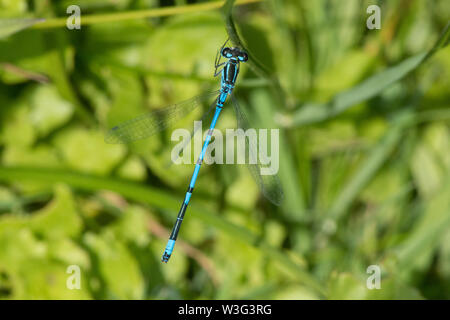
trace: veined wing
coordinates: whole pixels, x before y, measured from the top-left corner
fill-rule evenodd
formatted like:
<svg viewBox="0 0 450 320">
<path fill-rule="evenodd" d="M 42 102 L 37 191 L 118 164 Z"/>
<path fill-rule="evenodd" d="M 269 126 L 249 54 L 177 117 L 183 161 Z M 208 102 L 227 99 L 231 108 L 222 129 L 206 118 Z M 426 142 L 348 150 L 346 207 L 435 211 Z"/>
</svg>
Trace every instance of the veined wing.
<svg viewBox="0 0 450 320">
<path fill-rule="evenodd" d="M 253 178 L 260 188 L 264 196 L 274 204 L 279 205 L 283 202 L 284 194 L 278 177 L 276 174 L 270 175 L 261 175 L 261 165 L 260 161 L 261 157 L 259 150 L 252 139 L 248 136 L 244 134 L 245 144 L 245 150 L 249 150 L 249 159 L 255 159 L 257 164 L 246 163 L 249 170 Z M 242 129 L 244 132 L 251 128 L 250 124 L 244 112 L 240 107 L 234 95 L 231 95 L 232 104 L 236 114 L 238 128 Z"/>
<path fill-rule="evenodd" d="M 216 91 L 204 94 L 203 94 L 182 102 L 151 112 L 146 113 L 117 125 L 107 131 L 104 142 L 113 144 L 124 143 L 128 143 L 146 138 L 169 127 L 185 117 L 204 102 L 210 102 L 212 98 L 218 95 L 220 91 Z"/>
</svg>

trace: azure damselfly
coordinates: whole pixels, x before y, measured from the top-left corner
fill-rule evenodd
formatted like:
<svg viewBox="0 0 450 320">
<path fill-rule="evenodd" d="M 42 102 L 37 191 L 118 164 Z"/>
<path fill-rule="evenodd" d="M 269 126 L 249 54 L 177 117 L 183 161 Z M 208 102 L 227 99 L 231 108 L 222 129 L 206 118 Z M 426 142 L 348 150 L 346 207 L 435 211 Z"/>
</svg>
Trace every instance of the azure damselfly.
<svg viewBox="0 0 450 320">
<path fill-rule="evenodd" d="M 200 105 L 202 101 L 216 97 L 210 108 L 210 112 L 215 106 L 215 112 L 212 120 L 200 154 L 196 163 L 186 194 L 162 257 L 162 262 L 167 263 L 173 251 L 176 240 L 197 179 L 198 174 L 217 121 L 227 99 L 229 95 L 236 114 L 238 128 L 244 132 L 251 127 L 243 111 L 232 94 L 240 68 L 240 62 L 245 63 L 248 59 L 247 53 L 238 47 L 226 47 L 228 40 L 222 46 L 216 56 L 214 77 L 221 75 L 221 85 L 220 90 L 195 97 L 191 99 L 165 108 L 142 115 L 111 128 L 107 133 L 105 139 L 106 143 L 127 143 L 146 138 L 174 124 Z M 279 205 L 284 197 L 277 175 L 261 175 L 260 164 L 256 162 L 247 164 L 252 176 L 259 186 L 262 192 L 272 203 Z M 245 143 L 245 150 L 249 150 L 249 158 L 260 159 L 255 155 L 257 149 L 253 142 L 248 136 L 244 135 Z M 221 59 L 225 57 L 226 61 L 221 63 Z"/>
</svg>

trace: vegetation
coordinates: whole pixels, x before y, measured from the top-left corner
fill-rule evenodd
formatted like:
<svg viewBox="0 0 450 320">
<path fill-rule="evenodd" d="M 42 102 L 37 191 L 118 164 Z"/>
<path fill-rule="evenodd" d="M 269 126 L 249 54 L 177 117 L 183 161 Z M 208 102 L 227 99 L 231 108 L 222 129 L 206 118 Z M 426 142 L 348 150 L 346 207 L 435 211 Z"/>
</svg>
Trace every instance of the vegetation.
<svg viewBox="0 0 450 320">
<path fill-rule="evenodd" d="M 245 0 L 236 2 L 131 0 L 76 0 L 82 11 L 82 30 L 67 30 L 67 8 L 74 1 L 0 0 L 0 299 L 398 299 L 450 299 L 450 63 L 448 1 L 286 0 Z M 227 37 L 249 51 L 250 61 L 242 67 L 235 94 L 258 128 L 280 128 L 280 179 L 286 198 L 279 208 L 264 199 L 244 165 L 203 165 L 173 257 L 166 266 L 159 261 L 194 166 L 170 164 L 171 130 L 131 145 L 109 145 L 104 143 L 104 131 L 122 121 L 218 87 L 218 79 L 213 77 L 214 56 Z M 366 7 L 376 3 L 381 9 L 381 30 L 368 30 Z M 381 267 L 381 289 L 369 290 L 366 285 L 369 265 Z M 78 265 L 81 273 L 81 289 L 67 289 L 68 266 Z M 228 109 L 219 120 L 219 129 L 234 127 L 236 120 Z M 185 119 L 178 125 L 192 128 L 192 119 Z M 206 110 L 195 110 L 197 118 Z"/>
</svg>

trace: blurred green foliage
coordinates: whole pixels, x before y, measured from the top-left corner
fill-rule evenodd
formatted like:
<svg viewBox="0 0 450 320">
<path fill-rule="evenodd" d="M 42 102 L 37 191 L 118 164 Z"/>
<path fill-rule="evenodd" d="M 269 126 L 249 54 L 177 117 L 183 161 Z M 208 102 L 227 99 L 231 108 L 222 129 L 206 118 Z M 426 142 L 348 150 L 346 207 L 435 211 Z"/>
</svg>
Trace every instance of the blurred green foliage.
<svg viewBox="0 0 450 320">
<path fill-rule="evenodd" d="M 178 15 L 140 19 L 120 19 L 128 13 L 170 5 L 158 0 L 77 1 L 84 15 L 112 14 L 116 22 L 101 23 L 101 18 L 91 20 L 89 25 L 72 31 L 35 19 L 67 16 L 66 7 L 74 1 L 0 1 L 0 299 L 172 299 L 176 298 L 251 299 L 395 299 L 450 298 L 450 57 L 448 19 L 450 3 L 444 0 L 378 1 L 359 0 L 267 1 L 233 7 L 233 16 L 221 16 L 221 10 L 204 10 L 183 14 L 187 1 L 173 1 L 179 10 Z M 129 146 L 104 144 L 103 133 L 110 126 L 146 111 L 186 99 L 218 85 L 212 76 L 215 53 L 235 24 L 238 34 L 229 35 L 249 50 L 251 62 L 243 66 L 235 94 L 260 128 L 281 127 L 280 176 L 286 200 L 278 209 L 263 199 L 246 170 L 238 165 L 204 165 L 174 255 L 168 266 L 159 262 L 160 257 L 192 171 L 192 165 L 170 166 L 170 131 Z M 367 6 L 375 3 L 381 7 L 381 30 L 366 29 Z M 369 265 L 379 265 L 382 270 L 381 290 L 369 290 L 366 286 Z M 66 284 L 70 264 L 81 268 L 81 289 L 69 290 Z M 223 129 L 236 125 L 232 113 L 225 113 L 217 125 Z M 192 119 L 186 119 L 179 124 L 190 127 Z"/>
</svg>

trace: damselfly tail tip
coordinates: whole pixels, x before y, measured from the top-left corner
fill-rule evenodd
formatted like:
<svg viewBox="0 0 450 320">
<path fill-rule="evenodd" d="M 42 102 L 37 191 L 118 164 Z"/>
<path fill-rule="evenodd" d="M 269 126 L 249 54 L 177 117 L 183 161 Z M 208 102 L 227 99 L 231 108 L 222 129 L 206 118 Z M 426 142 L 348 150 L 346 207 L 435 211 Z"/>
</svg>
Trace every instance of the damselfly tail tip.
<svg viewBox="0 0 450 320">
<path fill-rule="evenodd" d="M 161 259 L 161 260 L 163 263 L 167 263 L 170 258 L 171 255 L 166 252 L 165 251 Z"/>
<path fill-rule="evenodd" d="M 165 250 L 163 255 L 161 259 L 162 262 L 167 263 L 170 258 L 174 248 L 175 242 L 177 240 L 173 239 L 169 239 Z"/>
</svg>

